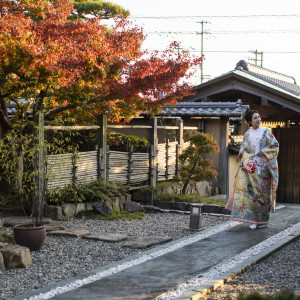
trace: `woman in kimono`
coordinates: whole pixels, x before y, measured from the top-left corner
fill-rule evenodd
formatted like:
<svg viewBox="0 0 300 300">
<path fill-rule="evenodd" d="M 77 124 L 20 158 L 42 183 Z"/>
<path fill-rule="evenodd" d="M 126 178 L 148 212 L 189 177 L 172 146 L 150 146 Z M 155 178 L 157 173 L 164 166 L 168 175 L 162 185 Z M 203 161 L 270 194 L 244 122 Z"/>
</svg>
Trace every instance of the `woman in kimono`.
<svg viewBox="0 0 300 300">
<path fill-rule="evenodd" d="M 269 223 L 270 217 L 270 213 L 275 211 L 275 196 L 278 184 L 278 170 L 277 157 L 279 149 L 279 145 L 274 136 L 268 128 L 260 127 L 261 123 L 261 118 L 258 112 L 251 110 L 246 114 L 245 119 L 251 128 L 245 133 L 244 139 L 239 152 L 240 167 L 236 176 L 233 191 L 227 204 L 226 208 L 231 211 L 231 219 L 237 221 L 251 223 L 250 229 L 263 228 Z"/>
</svg>

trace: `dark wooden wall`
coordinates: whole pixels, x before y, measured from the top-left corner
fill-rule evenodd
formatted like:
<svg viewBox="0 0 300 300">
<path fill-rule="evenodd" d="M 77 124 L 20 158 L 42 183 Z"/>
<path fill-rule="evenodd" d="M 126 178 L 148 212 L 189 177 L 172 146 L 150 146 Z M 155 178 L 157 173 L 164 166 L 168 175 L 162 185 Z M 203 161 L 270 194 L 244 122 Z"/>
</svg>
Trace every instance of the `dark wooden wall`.
<svg viewBox="0 0 300 300">
<path fill-rule="evenodd" d="M 279 184 L 277 194 L 277 202 L 282 203 L 287 203 L 300 204 L 300 128 L 276 128 L 273 132 L 277 139 L 280 147 L 279 150 L 278 162 L 279 166 Z"/>
</svg>

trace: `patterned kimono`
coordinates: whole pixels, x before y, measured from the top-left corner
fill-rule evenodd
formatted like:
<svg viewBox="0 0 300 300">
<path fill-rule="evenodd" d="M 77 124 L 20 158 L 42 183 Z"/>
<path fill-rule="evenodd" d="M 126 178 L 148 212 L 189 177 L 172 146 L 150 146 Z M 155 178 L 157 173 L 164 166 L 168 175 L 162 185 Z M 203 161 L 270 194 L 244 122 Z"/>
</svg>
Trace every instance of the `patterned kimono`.
<svg viewBox="0 0 300 300">
<path fill-rule="evenodd" d="M 231 219 L 233 220 L 257 224 L 267 224 L 270 219 L 270 212 L 275 212 L 275 196 L 278 184 L 278 170 L 277 157 L 279 149 L 279 145 L 274 136 L 268 128 L 260 127 L 257 129 L 250 128 L 246 133 L 241 148 L 239 156 L 240 162 L 240 167 L 236 176 L 233 191 L 226 206 L 227 209 L 231 211 Z M 263 156 L 258 156 L 257 152 L 263 152 Z"/>
</svg>

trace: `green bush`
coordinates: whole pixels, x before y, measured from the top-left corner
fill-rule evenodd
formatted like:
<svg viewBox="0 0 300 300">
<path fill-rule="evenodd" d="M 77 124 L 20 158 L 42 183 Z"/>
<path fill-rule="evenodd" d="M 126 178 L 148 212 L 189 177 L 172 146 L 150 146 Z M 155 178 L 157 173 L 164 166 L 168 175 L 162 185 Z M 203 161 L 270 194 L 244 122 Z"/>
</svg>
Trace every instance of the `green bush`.
<svg viewBox="0 0 300 300">
<path fill-rule="evenodd" d="M 189 146 L 185 149 L 183 151 L 181 155 L 179 155 L 179 160 L 181 165 L 179 174 L 173 178 L 183 183 L 182 194 L 186 194 L 187 189 L 188 185 L 191 181 L 201 181 L 207 179 L 214 179 L 218 173 L 213 169 L 213 165 L 212 160 L 205 157 L 209 154 L 214 154 L 220 151 L 216 141 L 214 140 L 212 135 L 198 132 L 193 132 L 185 135 L 185 140 L 190 142 Z"/>
<path fill-rule="evenodd" d="M 47 130 L 47 140 L 48 142 L 56 145 L 60 140 L 64 141 L 65 148 L 68 146 L 76 145 L 78 151 L 82 152 L 87 151 L 94 151 L 97 143 L 97 134 L 96 130 L 93 129 L 84 131 L 75 132 L 70 136 L 70 132 L 62 130 Z M 127 152 L 129 144 L 132 145 L 135 152 L 146 152 L 148 143 L 147 139 L 132 135 L 127 135 L 108 130 L 107 137 L 107 142 L 111 150 Z M 61 147 L 63 145 L 57 145 L 57 146 Z"/>
<path fill-rule="evenodd" d="M 0 231 L 0 242 L 7 242 L 11 243 L 14 242 L 14 236 L 13 234 L 5 233 Z"/>
<path fill-rule="evenodd" d="M 108 135 L 108 144 L 111 150 L 120 151 L 124 151 L 124 152 L 128 151 L 128 145 L 132 145 L 135 152 L 143 152 L 143 153 L 147 151 L 147 147 L 148 143 L 147 139 L 132 135 L 126 135 L 114 132 L 109 132 Z"/>
<path fill-rule="evenodd" d="M 48 193 L 48 197 L 49 203 L 61 205 L 62 204 L 72 202 L 76 203 L 85 202 L 91 202 L 104 201 L 109 202 L 111 198 L 120 196 L 124 195 L 128 192 L 128 188 L 123 185 L 99 179 L 89 183 L 76 185 L 71 184 L 65 187 L 52 190 Z"/>
</svg>

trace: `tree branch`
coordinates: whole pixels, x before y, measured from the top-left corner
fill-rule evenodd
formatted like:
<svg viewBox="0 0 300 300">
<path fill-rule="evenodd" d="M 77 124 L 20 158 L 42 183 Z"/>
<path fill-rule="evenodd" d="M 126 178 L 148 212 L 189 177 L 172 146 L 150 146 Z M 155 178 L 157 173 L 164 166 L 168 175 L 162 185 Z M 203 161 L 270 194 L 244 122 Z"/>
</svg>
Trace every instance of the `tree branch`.
<svg viewBox="0 0 300 300">
<path fill-rule="evenodd" d="M 45 118 L 50 118 L 55 115 L 62 112 L 76 107 L 74 104 L 66 104 L 68 105 L 60 106 L 56 107 L 52 109 L 45 113 Z"/>
</svg>

